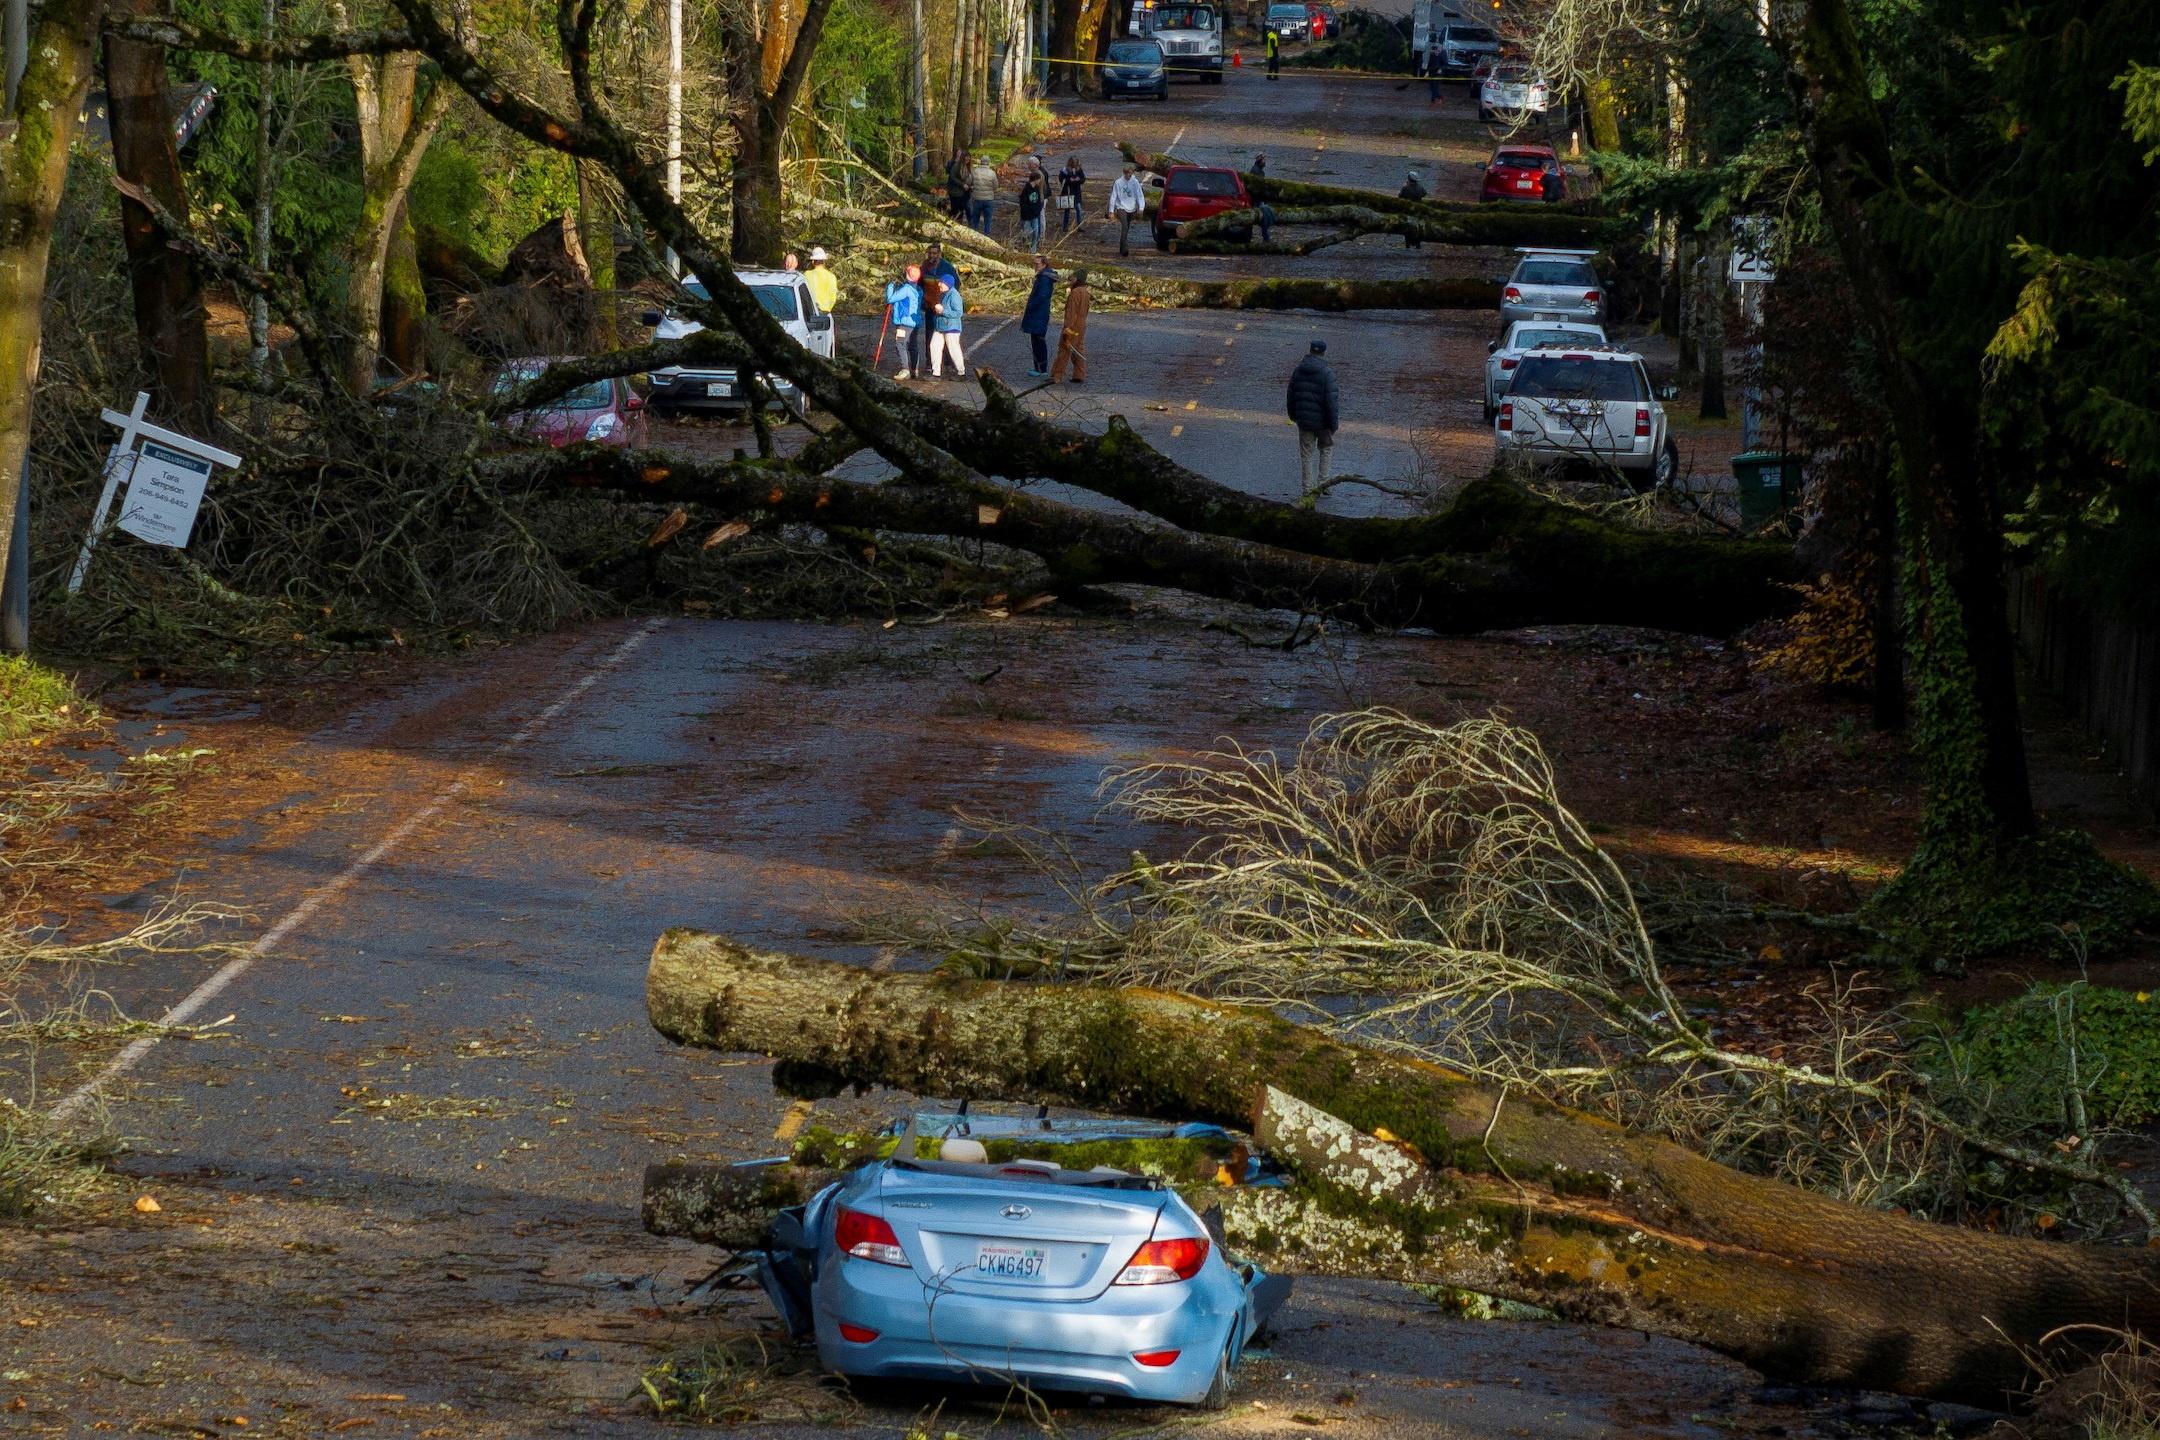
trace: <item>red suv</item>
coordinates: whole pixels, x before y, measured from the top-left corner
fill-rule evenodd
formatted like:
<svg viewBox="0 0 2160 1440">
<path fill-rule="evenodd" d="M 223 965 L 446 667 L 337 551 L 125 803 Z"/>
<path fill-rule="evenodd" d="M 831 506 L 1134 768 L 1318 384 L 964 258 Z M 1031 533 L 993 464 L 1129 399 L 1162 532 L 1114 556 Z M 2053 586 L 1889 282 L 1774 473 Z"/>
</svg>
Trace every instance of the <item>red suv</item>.
<svg viewBox="0 0 2160 1440">
<path fill-rule="evenodd" d="M 1175 165 L 1168 168 L 1159 182 L 1163 192 L 1153 222 L 1153 238 L 1158 249 L 1166 249 L 1185 225 L 1226 212 L 1252 208 L 1252 202 L 1237 170 L 1186 165 Z M 1230 238 L 1239 244 L 1249 241 L 1252 233 L 1250 225 L 1228 232 Z"/>
<path fill-rule="evenodd" d="M 1491 161 L 1486 165 L 1480 199 L 1484 201 L 1509 200 L 1537 201 L 1566 199 L 1565 173 L 1552 146 L 1509 142 L 1499 147 Z M 1552 189 L 1546 191 L 1548 174 Z"/>
</svg>

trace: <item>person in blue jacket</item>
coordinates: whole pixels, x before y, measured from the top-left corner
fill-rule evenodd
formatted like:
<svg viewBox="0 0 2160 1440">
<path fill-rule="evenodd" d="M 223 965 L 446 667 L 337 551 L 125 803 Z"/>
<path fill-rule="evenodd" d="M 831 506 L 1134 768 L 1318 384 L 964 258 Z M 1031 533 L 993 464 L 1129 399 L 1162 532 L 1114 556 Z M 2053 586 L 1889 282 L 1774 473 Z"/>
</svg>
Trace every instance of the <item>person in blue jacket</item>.
<svg viewBox="0 0 2160 1440">
<path fill-rule="evenodd" d="M 919 266 L 911 264 L 905 268 L 902 279 L 888 283 L 885 289 L 893 337 L 900 366 L 894 378 L 899 381 L 911 379 L 910 357 L 913 338 L 922 321 L 923 295 L 921 285 L 922 273 Z"/>
<path fill-rule="evenodd" d="M 951 357 L 956 378 L 965 378 L 965 361 L 962 339 L 964 307 L 958 285 L 949 283 L 944 288 L 934 317 L 930 351 L 931 374 L 933 378 L 942 378 L 942 358 Z"/>
<path fill-rule="evenodd" d="M 1047 378 L 1049 371 L 1047 334 L 1050 323 L 1053 291 L 1057 277 L 1046 256 L 1038 254 L 1034 257 L 1035 271 L 1032 287 L 1021 318 L 1020 328 L 1028 337 L 1031 347 L 1033 363 L 1028 373 L 1031 378 Z"/>
</svg>

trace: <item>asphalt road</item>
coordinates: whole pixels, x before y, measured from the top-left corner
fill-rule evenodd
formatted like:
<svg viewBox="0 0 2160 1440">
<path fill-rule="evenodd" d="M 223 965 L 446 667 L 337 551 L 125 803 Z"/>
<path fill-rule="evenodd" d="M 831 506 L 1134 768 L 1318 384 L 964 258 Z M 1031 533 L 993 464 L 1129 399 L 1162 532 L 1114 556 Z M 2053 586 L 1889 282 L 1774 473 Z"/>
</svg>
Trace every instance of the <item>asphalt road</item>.
<svg viewBox="0 0 2160 1440">
<path fill-rule="evenodd" d="M 756 1323 L 760 1300 L 687 1295 L 711 1258 L 637 1230 L 637 1179 L 652 1159 L 772 1154 L 792 1117 L 758 1060 L 674 1050 L 644 1020 L 643 961 L 660 930 L 679 923 L 868 964 L 891 958 L 847 938 L 849 919 L 876 911 L 1050 903 L 1050 884 L 1008 852 L 974 845 L 963 813 L 1047 827 L 1096 870 L 1165 839 L 1098 810 L 1093 787 L 1106 766 L 1196 750 L 1229 732 L 1250 743 L 1292 743 L 1313 713 L 1367 701 L 1486 703 L 1431 671 L 1426 641 L 1350 638 L 1285 653 L 1159 615 L 1125 625 L 1053 620 L 901 628 L 651 620 L 593 626 L 357 697 L 332 722 L 301 734 L 215 709 L 175 723 L 146 686 L 111 697 L 136 736 L 246 750 L 232 782 L 196 792 L 221 818 L 172 886 L 247 906 L 249 954 L 134 966 L 110 976 L 116 1003 L 146 1019 L 180 1006 L 201 1035 L 43 1059 L 47 1102 L 103 1076 L 81 1107 L 135 1140 L 129 1183 L 163 1208 L 78 1232 L 0 1231 L 0 1407 L 29 1434 L 154 1426 L 275 1434 L 519 1435 L 650 1432 L 629 1398 L 655 1354 Z M 1457 1321 L 1392 1286 L 1311 1284 L 1303 1289 L 1223 1432 L 1473 1436 L 1704 1435 L 1802 1419 L 1752 1405 L 1746 1371 L 1683 1346 L 1570 1326 Z M 1420 473 L 1476 430 L 1473 352 L 1482 355 L 1483 316 L 1226 316 L 1106 314 L 1092 331 L 1090 385 L 1037 398 L 1091 424 L 1118 410 L 1186 464 L 1271 496 L 1296 491 L 1295 437 L 1279 412 L 1282 380 L 1311 335 L 1326 335 L 1346 385 L 1341 465 L 1378 478 Z M 1426 111 L 1422 91 L 1303 75 L 1271 86 L 1250 71 L 1091 133 L 1091 172 L 1115 135 L 1227 160 L 1266 144 L 1274 171 L 1393 188 L 1407 159 L 1440 159 L 1467 142 Z M 778 1386 L 753 1408 L 781 1432 L 834 1419 L 872 1431 L 897 1432 L 939 1397 L 883 1394 L 851 1407 L 800 1384 Z M 1073 1434 L 1128 1433 L 1175 1417 L 1114 1408 L 1059 1417 Z M 952 1399 L 945 1420 L 971 1435 L 1029 1431 L 1024 1419 Z M 1379 268 L 1445 263 L 1367 241 L 1328 262 Z M 835 1124 L 879 1120 L 905 1101 L 870 1095 L 818 1107 Z M 981 326 L 979 363 L 1024 371 L 1024 341 Z M 1329 500 L 1347 510 L 1404 502 L 1349 490 Z M 1233 263 L 1147 256 L 1194 272 Z M 145 909 L 167 885 L 115 900 Z"/>
</svg>

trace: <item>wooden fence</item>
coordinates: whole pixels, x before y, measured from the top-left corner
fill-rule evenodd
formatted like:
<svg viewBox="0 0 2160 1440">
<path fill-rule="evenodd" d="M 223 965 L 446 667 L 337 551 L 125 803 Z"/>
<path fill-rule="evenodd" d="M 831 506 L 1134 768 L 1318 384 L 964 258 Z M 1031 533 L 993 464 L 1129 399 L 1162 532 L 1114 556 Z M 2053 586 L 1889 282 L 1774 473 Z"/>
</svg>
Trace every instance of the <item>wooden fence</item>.
<svg viewBox="0 0 2160 1440">
<path fill-rule="evenodd" d="M 2160 631 L 2090 608 L 2029 571 L 2011 578 L 2011 622 L 2035 671 L 2097 737 L 2101 737 L 2139 796 L 2160 808 Z"/>
</svg>

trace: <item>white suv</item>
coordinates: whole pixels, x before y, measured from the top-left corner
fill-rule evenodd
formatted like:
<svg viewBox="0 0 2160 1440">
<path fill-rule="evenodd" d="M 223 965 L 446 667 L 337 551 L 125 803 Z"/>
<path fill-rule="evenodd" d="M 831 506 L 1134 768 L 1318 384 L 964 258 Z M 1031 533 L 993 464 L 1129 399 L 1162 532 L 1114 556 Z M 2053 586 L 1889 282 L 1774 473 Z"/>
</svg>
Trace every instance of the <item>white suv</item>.
<svg viewBox="0 0 2160 1440">
<path fill-rule="evenodd" d="M 1577 349 L 1537 349 L 1523 355 L 1507 395 L 1500 399 L 1494 428 L 1499 455 L 1521 455 L 1540 463 L 1583 461 L 1621 473 L 1631 484 L 1671 485 L 1678 473 L 1678 451 L 1639 354 L 1614 347 L 1585 347 Z"/>
<path fill-rule="evenodd" d="M 800 271 L 737 270 L 736 276 L 795 341 L 826 360 L 835 357 L 834 319 L 818 308 Z M 713 368 L 672 366 L 650 373 L 649 404 L 670 410 L 747 410 L 750 390 L 732 366 Z M 677 340 L 703 330 L 703 325 L 672 312 L 647 311 L 640 319 L 654 327 L 654 341 Z M 796 385 L 778 377 L 760 376 L 784 407 L 799 411 L 804 405 Z M 687 279 L 682 287 L 697 300 L 709 300 L 709 293 L 698 279 Z"/>
</svg>

